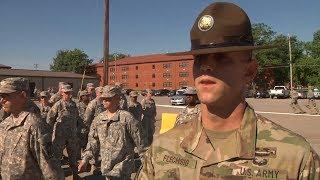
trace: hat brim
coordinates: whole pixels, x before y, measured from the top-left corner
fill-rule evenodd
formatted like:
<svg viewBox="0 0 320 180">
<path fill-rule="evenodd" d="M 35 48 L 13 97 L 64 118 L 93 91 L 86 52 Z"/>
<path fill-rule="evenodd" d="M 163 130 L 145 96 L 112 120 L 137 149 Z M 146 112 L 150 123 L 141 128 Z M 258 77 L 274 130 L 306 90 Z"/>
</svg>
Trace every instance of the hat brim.
<svg viewBox="0 0 320 180">
<path fill-rule="evenodd" d="M 102 95 L 99 97 L 104 98 L 113 98 L 116 94 L 112 95 Z"/>
<path fill-rule="evenodd" d="M 259 46 L 238 46 L 222 47 L 218 47 L 202 49 L 192 50 L 188 51 L 171 53 L 167 53 L 167 55 L 175 56 L 186 55 L 196 55 L 209 54 L 218 53 L 233 52 L 246 51 L 251 50 L 255 50 L 268 49 L 277 47 L 277 45 L 263 45 Z"/>
<path fill-rule="evenodd" d="M 18 91 L 16 90 L 5 88 L 1 88 L 0 90 L 0 94 L 8 94 Z"/>
</svg>

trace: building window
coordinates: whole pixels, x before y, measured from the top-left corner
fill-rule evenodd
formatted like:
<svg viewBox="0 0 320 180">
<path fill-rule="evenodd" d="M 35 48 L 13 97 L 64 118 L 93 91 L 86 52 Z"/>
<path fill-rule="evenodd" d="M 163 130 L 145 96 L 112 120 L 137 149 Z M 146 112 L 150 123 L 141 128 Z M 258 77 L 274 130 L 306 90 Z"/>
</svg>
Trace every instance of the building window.
<svg viewBox="0 0 320 180">
<path fill-rule="evenodd" d="M 171 78 L 171 74 L 169 73 L 163 73 L 163 78 Z"/>
<path fill-rule="evenodd" d="M 138 70 L 138 66 L 136 66 L 135 69 Z"/>
<path fill-rule="evenodd" d="M 188 82 L 186 81 L 181 81 L 183 82 L 179 82 L 179 86 L 181 87 L 184 86 L 188 86 Z"/>
<path fill-rule="evenodd" d="M 138 87 L 138 83 L 135 83 L 135 86 Z"/>
<path fill-rule="evenodd" d="M 139 75 L 136 75 L 136 79 L 140 78 L 139 77 Z"/>
<path fill-rule="evenodd" d="M 152 83 L 152 87 L 155 87 L 155 83 Z"/>
<path fill-rule="evenodd" d="M 112 66 L 110 69 L 110 72 L 114 72 L 115 70 L 114 66 L 113 68 Z"/>
<path fill-rule="evenodd" d="M 186 62 L 180 62 L 179 65 L 179 67 L 187 67 L 188 65 L 188 63 Z"/>
<path fill-rule="evenodd" d="M 120 69 L 123 71 L 128 71 L 129 69 L 129 67 L 127 66 L 123 67 Z"/>
<path fill-rule="evenodd" d="M 163 68 L 166 69 L 171 67 L 171 63 L 165 63 L 167 64 L 163 64 Z"/>
<path fill-rule="evenodd" d="M 163 85 L 163 87 L 172 87 L 172 82 L 164 82 Z"/>
<path fill-rule="evenodd" d="M 115 80 L 115 75 L 111 75 L 110 78 L 110 80 Z"/>
<path fill-rule="evenodd" d="M 152 77 L 153 78 L 155 78 L 155 74 L 153 72 Z"/>
<path fill-rule="evenodd" d="M 122 79 L 128 79 L 128 75 L 122 75 Z"/>
<path fill-rule="evenodd" d="M 179 77 L 188 77 L 188 74 L 190 73 L 186 72 L 180 72 L 179 75 Z"/>
<path fill-rule="evenodd" d="M 128 83 L 122 83 L 123 88 L 126 88 L 130 85 Z"/>
<path fill-rule="evenodd" d="M 152 65 L 152 69 L 155 69 L 155 65 Z"/>
</svg>

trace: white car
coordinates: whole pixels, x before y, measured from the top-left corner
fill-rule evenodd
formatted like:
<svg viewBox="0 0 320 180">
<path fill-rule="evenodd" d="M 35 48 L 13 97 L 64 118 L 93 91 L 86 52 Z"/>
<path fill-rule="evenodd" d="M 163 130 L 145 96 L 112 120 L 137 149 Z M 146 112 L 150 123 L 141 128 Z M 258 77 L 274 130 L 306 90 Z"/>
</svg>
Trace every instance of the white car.
<svg viewBox="0 0 320 180">
<path fill-rule="evenodd" d="M 318 99 L 320 98 L 320 93 L 319 89 L 315 88 L 317 89 L 314 89 L 313 93 L 314 91 L 314 96 L 317 100 Z"/>
<path fill-rule="evenodd" d="M 171 99 L 171 105 L 185 105 L 186 103 L 186 96 L 182 95 L 174 95 L 176 96 L 172 96 Z"/>
</svg>

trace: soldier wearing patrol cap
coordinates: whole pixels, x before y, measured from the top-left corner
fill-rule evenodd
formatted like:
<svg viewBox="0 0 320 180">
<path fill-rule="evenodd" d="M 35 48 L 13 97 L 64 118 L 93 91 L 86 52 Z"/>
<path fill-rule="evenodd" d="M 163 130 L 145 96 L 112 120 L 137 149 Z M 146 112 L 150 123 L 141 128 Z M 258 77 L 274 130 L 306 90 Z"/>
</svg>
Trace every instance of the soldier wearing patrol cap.
<svg viewBox="0 0 320 180">
<path fill-rule="evenodd" d="M 101 97 L 106 110 L 98 115 L 93 121 L 91 126 L 86 150 L 84 152 L 82 160 L 78 166 L 79 172 L 85 171 L 91 159 L 95 164 L 101 156 L 101 169 L 102 175 L 109 179 L 130 179 L 131 174 L 134 170 L 134 149 L 135 145 L 139 150 L 141 154 L 144 149 L 145 141 L 141 131 L 141 125 L 139 121 L 135 120 L 133 116 L 127 111 L 119 109 L 119 104 L 121 93 L 120 89 L 116 86 L 105 86 Z"/>
<path fill-rule="evenodd" d="M 87 91 L 89 95 L 88 96 L 90 101 L 96 98 L 95 89 L 94 84 L 92 83 L 87 83 L 86 87 L 86 91 Z"/>
<path fill-rule="evenodd" d="M 144 99 L 142 99 L 141 104 L 143 112 L 142 123 L 143 130 L 145 131 L 145 134 L 147 138 L 147 145 L 150 146 L 153 140 L 153 136 L 155 131 L 155 120 L 157 112 L 156 109 L 156 105 L 154 100 L 152 97 L 152 91 L 151 89 L 147 89 L 146 92 L 146 94 Z"/>
<path fill-rule="evenodd" d="M 81 90 L 83 91 L 79 91 L 79 102 L 77 102 L 77 106 L 79 114 L 79 118 L 80 116 L 77 126 L 77 132 L 80 142 L 79 140 L 80 146 L 83 150 L 84 149 L 86 145 L 87 141 L 86 131 L 84 130 L 85 128 L 84 121 L 84 117 L 85 111 L 89 103 L 90 99 L 89 99 L 90 94 L 86 91 L 88 90 Z"/>
<path fill-rule="evenodd" d="M 41 91 L 43 92 L 40 92 L 40 96 L 39 105 L 40 113 L 42 120 L 46 121 L 47 114 L 49 111 L 51 107 L 51 104 L 49 102 L 50 96 L 49 92 L 45 91 Z"/>
<path fill-rule="evenodd" d="M 61 94 L 61 90 L 62 86 L 67 85 L 67 83 L 65 82 L 59 82 L 58 87 L 58 92 L 52 95 L 49 101 L 52 105 L 54 104 L 61 99 L 62 95 Z"/>
<path fill-rule="evenodd" d="M 120 109 L 124 110 L 128 110 L 128 104 L 125 94 L 125 92 L 124 92 L 122 83 L 118 82 L 116 82 L 115 85 L 116 86 L 120 88 L 121 92 L 120 100 L 119 105 L 120 103 Z"/>
<path fill-rule="evenodd" d="M 128 107 L 128 111 L 133 115 L 136 120 L 141 121 L 142 115 L 142 108 L 141 104 L 137 101 L 138 96 L 138 92 L 136 91 L 132 91 L 129 93 L 130 99 Z"/>
<path fill-rule="evenodd" d="M 28 180 L 55 179 L 63 179 L 64 175 L 59 162 L 53 155 L 51 140 L 51 134 L 47 130 L 46 123 L 39 118 L 41 117 L 25 107 L 28 102 L 28 88 L 29 84 L 26 79 L 17 77 L 19 78 L 9 78 L 5 79 L 0 82 L 0 90 L 1 102 L 6 112 L 10 114 L 4 121 L 0 123 L 0 153 L 1 157 L 0 159 L 1 179 L 24 179 Z"/>
<path fill-rule="evenodd" d="M 319 158 L 310 145 L 305 139 L 258 114 L 245 101 L 245 93 L 257 71 L 257 62 L 252 59 L 252 51 L 269 47 L 267 46 L 255 46 L 253 41 L 250 21 L 247 15 L 241 8 L 234 4 L 225 2 L 212 3 L 202 11 L 196 20 L 191 30 L 191 51 L 179 53 L 170 55 L 190 54 L 194 56 L 193 74 L 200 103 L 201 112 L 199 118 L 172 129 L 161 135 L 155 140 L 146 154 L 144 163 L 139 175 L 139 179 L 265 179 L 319 179 L 320 173 L 320 165 Z"/>
<path fill-rule="evenodd" d="M 180 112 L 179 113 L 176 119 L 175 126 L 177 126 L 181 124 L 184 124 L 188 122 L 197 118 L 200 112 L 200 106 L 197 105 L 198 98 L 197 95 L 196 89 L 193 87 L 187 87 L 187 88 L 184 93 L 184 94 L 186 97 L 186 102 L 187 106 Z"/>
<path fill-rule="evenodd" d="M 53 130 L 52 141 L 53 143 L 55 156 L 59 159 L 62 159 L 63 153 L 64 148 L 66 148 L 68 154 L 69 164 L 72 171 L 73 176 L 77 178 L 77 161 L 80 156 L 80 152 L 79 143 L 77 135 L 77 124 L 79 121 L 79 115 L 77 107 L 75 102 L 71 99 L 73 90 L 70 85 L 65 85 L 61 87 L 61 93 L 62 97 L 59 101 L 54 104 L 48 113 L 47 118 L 47 122 Z"/>
</svg>

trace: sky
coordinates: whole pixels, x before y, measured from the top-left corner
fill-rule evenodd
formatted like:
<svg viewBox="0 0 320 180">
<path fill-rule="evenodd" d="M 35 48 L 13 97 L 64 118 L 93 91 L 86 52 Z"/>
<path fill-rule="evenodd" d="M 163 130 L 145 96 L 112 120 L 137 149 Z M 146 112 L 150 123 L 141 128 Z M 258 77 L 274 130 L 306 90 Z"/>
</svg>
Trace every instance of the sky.
<svg viewBox="0 0 320 180">
<path fill-rule="evenodd" d="M 100 59 L 103 55 L 103 19 L 104 13 L 103 0 L 0 0 L 0 64 L 6 65 L 21 69 L 35 69 L 35 63 L 38 69 L 48 70 L 53 58 L 59 49 L 71 49 L 78 48 L 84 51 L 92 59 Z M 204 0 L 110 0 L 110 53 L 119 52 L 133 56 L 190 50 L 189 32 L 198 14 L 208 5 L 216 1 Z M 320 0 L 234 0 L 229 2 L 234 2 L 246 11 L 252 23 L 265 23 L 278 33 L 297 35 L 301 41 L 311 41 L 314 32 L 320 29 Z"/>
</svg>

